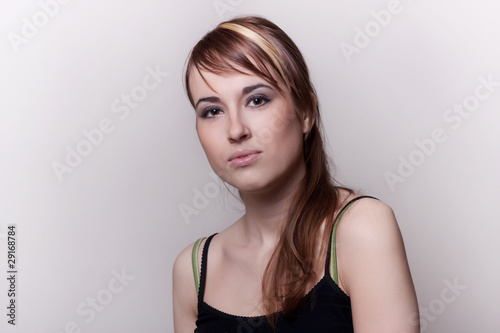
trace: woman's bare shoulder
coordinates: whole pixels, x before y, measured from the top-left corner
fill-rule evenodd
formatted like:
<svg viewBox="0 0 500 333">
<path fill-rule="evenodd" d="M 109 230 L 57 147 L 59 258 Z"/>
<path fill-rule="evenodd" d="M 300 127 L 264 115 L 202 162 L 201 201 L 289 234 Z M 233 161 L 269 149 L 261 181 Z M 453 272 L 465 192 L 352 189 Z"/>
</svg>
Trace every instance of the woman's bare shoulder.
<svg viewBox="0 0 500 333">
<path fill-rule="evenodd" d="M 371 331 L 403 331 L 413 332 L 417 331 L 417 327 L 409 323 L 408 318 L 418 312 L 415 292 L 406 255 L 402 236 L 394 213 L 391 207 L 382 201 L 369 198 L 363 198 L 355 202 L 345 213 L 339 223 L 337 231 L 337 259 L 339 275 L 339 285 L 351 298 L 354 323 L 360 332 Z M 385 309 L 382 316 L 380 312 L 381 308 Z M 371 326 L 364 325 L 371 322 Z"/>
<path fill-rule="evenodd" d="M 351 238 L 362 238 L 358 241 L 364 241 L 373 240 L 374 237 L 380 241 L 382 236 L 387 241 L 386 237 L 392 238 L 394 237 L 399 238 L 400 234 L 398 225 L 393 211 L 391 207 L 383 201 L 367 197 L 369 198 L 362 198 L 354 202 L 344 213 L 338 227 L 337 241 L 342 242 L 343 238 L 349 238 L 351 245 L 355 239 Z M 344 200 L 347 202 L 360 196 L 351 194 Z M 365 236 L 369 239 L 364 239 Z"/>
<path fill-rule="evenodd" d="M 195 241 L 181 251 L 175 260 L 173 267 L 173 302 L 174 318 L 175 332 L 192 332 L 195 328 L 195 324 L 197 316 L 197 293 L 192 262 L 192 254 Z M 196 256 L 199 268 L 200 261 L 201 261 L 198 254 Z M 202 248 L 203 244 L 199 246 Z"/>
</svg>

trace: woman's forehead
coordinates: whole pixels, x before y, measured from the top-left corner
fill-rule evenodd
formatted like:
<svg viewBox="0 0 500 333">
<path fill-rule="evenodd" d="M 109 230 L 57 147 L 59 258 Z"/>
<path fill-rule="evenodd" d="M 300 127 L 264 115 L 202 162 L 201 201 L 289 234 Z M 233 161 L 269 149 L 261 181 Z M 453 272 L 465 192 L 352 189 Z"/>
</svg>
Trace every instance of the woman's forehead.
<svg viewBox="0 0 500 333">
<path fill-rule="evenodd" d="M 190 84 L 191 92 L 194 99 L 207 96 L 205 95 L 220 95 L 241 93 L 241 91 L 245 86 L 254 85 L 260 83 L 267 83 L 265 80 L 252 73 L 245 73 L 245 74 L 236 72 L 214 73 L 206 71 L 194 71 L 191 73 Z"/>
<path fill-rule="evenodd" d="M 242 88 L 258 84 L 263 84 L 269 86 L 274 89 L 277 89 L 274 85 L 264 78 L 246 69 L 240 67 L 233 70 L 224 71 L 219 73 L 215 73 L 201 68 L 199 69 L 193 66 L 189 75 L 190 89 L 194 99 L 195 98 L 201 97 L 202 94 L 213 93 L 221 94 L 236 91 L 241 91 Z M 277 81 L 279 88 L 278 90 L 286 90 L 283 82 L 278 79 Z"/>
</svg>

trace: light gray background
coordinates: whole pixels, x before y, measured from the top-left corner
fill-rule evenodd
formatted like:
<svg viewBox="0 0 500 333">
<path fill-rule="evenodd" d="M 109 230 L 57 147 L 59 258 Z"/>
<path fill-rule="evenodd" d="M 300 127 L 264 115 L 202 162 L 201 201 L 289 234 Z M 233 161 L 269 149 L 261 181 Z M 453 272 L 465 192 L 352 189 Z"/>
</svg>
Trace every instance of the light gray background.
<svg viewBox="0 0 500 333">
<path fill-rule="evenodd" d="M 278 24 L 294 39 L 306 57 L 319 95 L 324 122 L 339 180 L 390 204 L 396 213 L 403 234 L 420 305 L 424 332 L 500 332 L 499 210 L 500 166 L 500 87 L 496 87 L 461 124 L 444 120 L 448 109 L 467 100 L 472 103 L 479 76 L 500 83 L 499 2 L 492 0 L 401 0 L 389 24 L 372 33 L 369 44 L 348 60 L 341 51 L 342 42 L 355 45 L 356 29 L 377 28 L 372 11 L 385 10 L 391 1 L 265 1 L 261 0 L 179 1 L 70 1 L 52 8 L 52 17 L 43 14 L 41 3 L 55 3 L 49 0 L 27 1 L 1 0 L 0 5 L 0 299 L 0 332 L 172 332 L 171 271 L 176 254 L 197 238 L 223 229 L 242 213 L 240 209 L 210 176 L 210 169 L 195 133 L 193 113 L 182 86 L 183 64 L 191 47 L 221 20 L 243 14 L 261 14 Z M 19 269 L 17 326 L 7 325 L 6 232 L 10 223 L 17 224 Z M 65 163 L 67 145 L 73 150 L 86 139 L 82 131 L 96 129 L 103 120 L 113 127 L 79 164 L 59 180 L 53 168 L 53 162 Z M 401 158 L 416 158 L 421 164 L 392 190 L 383 176 L 386 172 L 397 173 Z M 419 161 L 416 141 L 430 138 L 434 129 L 441 128 L 447 139 Z M 123 110 L 115 114 L 112 104 L 124 94 L 148 92 L 123 120 Z M 149 69 L 168 73 L 153 90 L 140 90 Z M 21 37 L 25 19 L 41 27 L 16 48 L 11 41 L 13 33 Z M 93 297 L 105 304 L 91 319 L 89 303 Z M 179 208 L 197 208 L 196 213 L 184 219 Z M 120 283 L 114 275 L 124 270 L 130 280 Z M 453 292 L 448 285 L 466 286 Z"/>
</svg>

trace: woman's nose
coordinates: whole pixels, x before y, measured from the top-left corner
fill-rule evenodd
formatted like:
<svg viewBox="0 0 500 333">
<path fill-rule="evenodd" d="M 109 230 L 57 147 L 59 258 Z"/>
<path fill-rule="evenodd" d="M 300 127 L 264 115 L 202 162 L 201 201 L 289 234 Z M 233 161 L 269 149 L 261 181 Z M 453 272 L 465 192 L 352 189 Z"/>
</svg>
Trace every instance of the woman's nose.
<svg viewBox="0 0 500 333">
<path fill-rule="evenodd" d="M 240 113 L 235 112 L 229 116 L 228 141 L 232 143 L 235 142 L 241 142 L 250 137 L 250 130 Z"/>
</svg>

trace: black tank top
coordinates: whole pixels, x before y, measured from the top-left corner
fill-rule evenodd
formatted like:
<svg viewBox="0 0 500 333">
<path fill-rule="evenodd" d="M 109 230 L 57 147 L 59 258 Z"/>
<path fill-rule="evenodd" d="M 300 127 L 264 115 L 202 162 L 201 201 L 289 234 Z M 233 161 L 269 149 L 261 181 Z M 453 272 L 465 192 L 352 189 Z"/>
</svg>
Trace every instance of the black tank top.
<svg viewBox="0 0 500 333">
<path fill-rule="evenodd" d="M 326 258 L 324 276 L 310 291 L 303 299 L 301 304 L 297 310 L 297 315 L 292 318 L 280 314 L 275 331 L 264 316 L 250 317 L 237 316 L 225 313 L 212 307 L 203 300 L 204 295 L 206 278 L 208 249 L 214 234 L 207 239 L 203 248 L 198 298 L 198 317 L 196 323 L 195 333 L 295 333 L 313 332 L 318 333 L 342 333 L 353 332 L 353 328 L 350 299 L 338 286 L 331 277 L 329 268 L 332 245 L 332 241 L 335 237 L 335 228 L 332 232 Z M 334 225 L 336 225 L 347 208 L 355 201 L 368 196 L 360 196 L 350 201 L 341 211 Z"/>
</svg>

